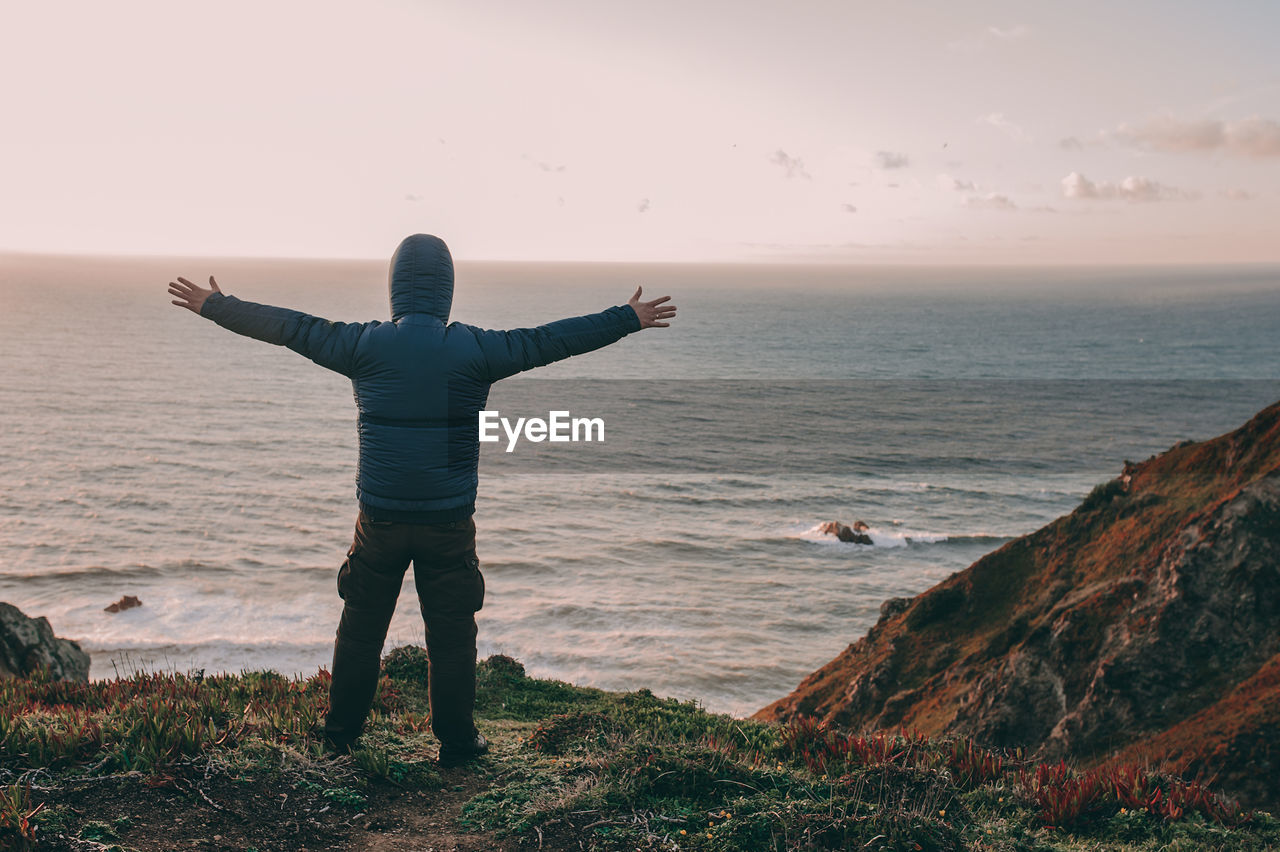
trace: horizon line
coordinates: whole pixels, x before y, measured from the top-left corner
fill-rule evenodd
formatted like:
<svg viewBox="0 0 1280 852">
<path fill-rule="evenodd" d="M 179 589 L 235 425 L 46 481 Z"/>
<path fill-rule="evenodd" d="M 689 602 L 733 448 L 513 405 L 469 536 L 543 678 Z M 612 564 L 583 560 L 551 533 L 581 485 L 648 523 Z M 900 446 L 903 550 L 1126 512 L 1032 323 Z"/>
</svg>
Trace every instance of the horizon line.
<svg viewBox="0 0 1280 852">
<path fill-rule="evenodd" d="M 454 255 L 454 262 L 520 265 L 566 265 L 739 266 L 789 266 L 939 268 L 1025 268 L 1030 269 L 1063 268 L 1250 268 L 1280 267 L 1280 259 L 1236 261 L 1227 260 L 1197 261 L 1116 260 L 1103 261 L 947 260 L 928 261 L 917 257 L 909 260 L 816 258 L 812 256 L 790 257 L 765 257 L 750 259 L 645 260 L 631 259 L 535 259 L 472 257 Z M 159 252 L 52 251 L 0 248 L 0 257 L 18 257 L 60 259 L 144 260 L 190 259 L 233 261 L 279 262 L 388 263 L 390 257 L 315 255 L 218 254 Z"/>
</svg>

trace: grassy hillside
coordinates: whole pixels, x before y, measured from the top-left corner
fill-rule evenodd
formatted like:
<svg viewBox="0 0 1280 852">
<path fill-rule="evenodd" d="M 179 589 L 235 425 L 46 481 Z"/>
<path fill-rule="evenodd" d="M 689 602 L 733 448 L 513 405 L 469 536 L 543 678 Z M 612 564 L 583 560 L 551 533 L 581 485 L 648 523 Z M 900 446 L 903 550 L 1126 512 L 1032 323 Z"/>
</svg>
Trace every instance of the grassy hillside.
<svg viewBox="0 0 1280 852">
<path fill-rule="evenodd" d="M 958 733 L 992 746 L 1024 745 L 1043 758 L 1066 757 L 1101 767 L 1141 758 L 1217 783 L 1261 807 L 1280 802 L 1280 676 L 1280 405 L 1272 405 L 1233 432 L 1202 442 L 1186 442 L 1138 464 L 1127 464 L 1121 477 L 1098 486 L 1072 513 L 1004 546 L 910 600 L 889 601 L 872 629 L 788 695 L 756 714 L 762 720 L 784 722 L 813 718 L 861 731 L 908 726 L 933 736 Z"/>
<path fill-rule="evenodd" d="M 328 674 L 295 681 L 267 671 L 218 676 L 148 674 L 85 685 L 14 680 L 0 682 L 0 849 L 241 850 L 579 849 L 748 850 L 855 849 L 880 850 L 1133 850 L 1280 849 L 1280 822 L 1263 812 L 1246 812 L 1200 787 L 1136 769 L 1080 774 L 1063 764 L 1035 764 L 1016 752 L 987 751 L 964 738 L 931 739 L 905 731 L 861 737 L 811 722 L 781 725 L 706 713 L 695 705 L 658 698 L 648 692 L 612 693 L 526 677 L 519 663 L 501 656 L 481 663 L 477 722 L 494 744 L 492 755 L 469 767 L 441 770 L 432 763 L 437 746 L 429 732 L 421 649 L 401 647 L 387 657 L 374 715 L 360 748 L 346 756 L 325 755 L 315 734 L 327 699 Z"/>
</svg>

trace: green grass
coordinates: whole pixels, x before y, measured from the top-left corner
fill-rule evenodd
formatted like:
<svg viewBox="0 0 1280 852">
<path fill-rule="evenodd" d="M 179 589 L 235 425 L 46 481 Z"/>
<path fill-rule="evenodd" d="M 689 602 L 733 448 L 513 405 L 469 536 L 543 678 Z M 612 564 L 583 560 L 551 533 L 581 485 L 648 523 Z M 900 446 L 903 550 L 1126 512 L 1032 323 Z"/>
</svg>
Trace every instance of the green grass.
<svg viewBox="0 0 1280 852">
<path fill-rule="evenodd" d="M 477 681 L 477 723 L 492 743 L 492 753 L 471 771 L 484 782 L 462 809 L 461 830 L 489 831 L 548 849 L 636 850 L 959 850 L 1280 850 L 1280 824 L 1268 814 L 1243 812 L 1204 789 L 1138 770 L 1123 778 L 1076 772 L 1066 766 L 1039 767 L 1016 752 L 993 752 L 965 739 L 931 740 L 902 731 L 860 736 L 817 725 L 782 727 L 709 713 L 695 703 L 660 698 L 645 690 L 621 694 L 528 677 L 516 661 L 496 656 L 480 664 Z M 39 768 L 46 788 L 59 778 L 137 771 L 161 782 L 181 764 L 202 760 L 244 785 L 267 783 L 292 794 L 316 796 L 353 815 L 364 808 L 377 784 L 424 790 L 441 790 L 425 697 L 425 661 L 419 648 L 392 651 L 365 736 L 349 759 L 326 760 L 312 728 L 324 718 L 328 673 L 297 681 L 267 671 L 209 677 L 153 674 L 82 685 L 13 680 L 0 682 L 0 789 L 0 850 L 37 849 L 39 834 L 64 833 L 109 842 L 130 827 L 109 813 L 80 816 L 54 804 L 35 811 L 30 794 L 12 780 Z"/>
</svg>

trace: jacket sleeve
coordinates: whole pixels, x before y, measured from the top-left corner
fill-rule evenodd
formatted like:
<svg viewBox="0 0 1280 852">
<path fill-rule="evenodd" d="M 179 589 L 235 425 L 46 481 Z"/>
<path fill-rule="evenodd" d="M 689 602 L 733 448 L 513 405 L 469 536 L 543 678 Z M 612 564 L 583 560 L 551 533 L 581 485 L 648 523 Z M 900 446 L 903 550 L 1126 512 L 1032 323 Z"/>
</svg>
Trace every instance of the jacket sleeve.
<svg viewBox="0 0 1280 852">
<path fill-rule="evenodd" d="M 249 302 L 219 293 L 212 293 L 201 308 L 201 315 L 236 333 L 277 345 L 283 345 L 320 365 L 349 377 L 353 373 L 357 342 L 368 324 L 333 322 L 294 310 Z"/>
<path fill-rule="evenodd" d="M 617 341 L 627 334 L 641 329 L 640 319 L 629 305 L 612 307 L 599 313 L 556 321 L 542 326 L 504 331 L 474 329 L 484 356 L 491 382 L 572 356 L 592 351 Z"/>
</svg>

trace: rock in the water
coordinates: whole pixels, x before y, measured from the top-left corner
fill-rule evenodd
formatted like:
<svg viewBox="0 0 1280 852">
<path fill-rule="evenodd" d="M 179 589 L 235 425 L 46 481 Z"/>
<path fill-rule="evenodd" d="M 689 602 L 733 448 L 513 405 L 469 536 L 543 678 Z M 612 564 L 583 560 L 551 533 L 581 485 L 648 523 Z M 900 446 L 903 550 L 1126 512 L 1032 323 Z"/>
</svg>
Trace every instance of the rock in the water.
<svg viewBox="0 0 1280 852">
<path fill-rule="evenodd" d="M 823 534 L 835 535 L 841 542 L 862 544 L 869 545 L 873 544 L 872 540 L 867 531 L 870 527 L 864 522 L 858 519 L 851 527 L 837 521 L 825 522 L 819 526 L 818 531 Z"/>
<path fill-rule="evenodd" d="M 40 667 L 47 667 L 52 679 L 87 683 L 91 657 L 74 641 L 55 637 L 51 626 L 45 617 L 30 618 L 13 605 L 0 601 L 0 677 L 27 677 Z"/>
<path fill-rule="evenodd" d="M 120 600 L 113 603 L 104 608 L 104 611 L 114 613 L 124 610 L 142 605 L 140 599 L 135 596 L 125 595 Z"/>
</svg>

